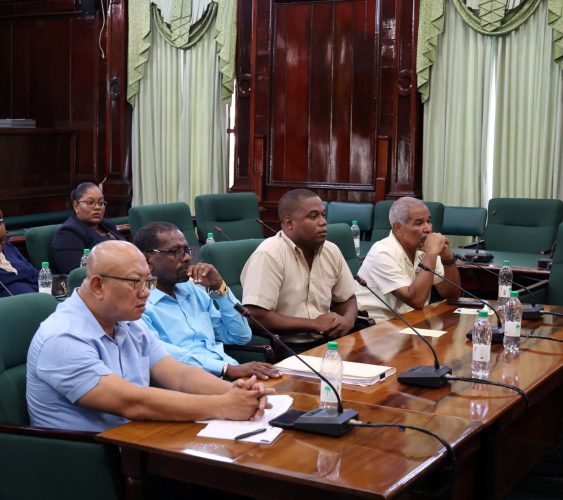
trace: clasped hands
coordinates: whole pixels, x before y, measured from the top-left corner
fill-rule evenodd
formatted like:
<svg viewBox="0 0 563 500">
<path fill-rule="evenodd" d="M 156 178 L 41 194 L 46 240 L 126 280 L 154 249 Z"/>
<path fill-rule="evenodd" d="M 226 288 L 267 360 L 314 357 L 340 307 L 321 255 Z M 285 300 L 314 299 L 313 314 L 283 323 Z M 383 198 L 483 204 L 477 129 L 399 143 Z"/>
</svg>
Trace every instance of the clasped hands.
<svg viewBox="0 0 563 500">
<path fill-rule="evenodd" d="M 223 278 L 213 265 L 205 263 L 200 263 L 189 266 L 186 271 L 187 276 L 193 279 L 194 283 L 199 284 L 211 290 L 216 290 L 220 288 L 223 282 Z"/>
<path fill-rule="evenodd" d="M 346 324 L 345 318 L 337 313 L 332 311 L 320 315 L 314 320 L 316 331 L 325 337 L 333 338 L 337 338 L 348 333 L 350 326 Z"/>
<path fill-rule="evenodd" d="M 264 414 L 264 410 L 272 408 L 272 405 L 267 401 L 267 396 L 275 393 L 275 389 L 265 387 L 263 383 L 257 382 L 257 378 L 254 375 L 248 379 L 239 379 L 233 382 L 231 392 L 235 399 L 234 403 L 240 408 L 240 419 L 259 420 Z"/>
<path fill-rule="evenodd" d="M 440 233 L 430 233 L 426 238 L 424 243 L 423 250 L 425 253 L 429 253 L 438 256 L 443 260 L 453 260 L 454 258 L 453 254 L 450 248 L 449 240 L 445 236 Z"/>
</svg>

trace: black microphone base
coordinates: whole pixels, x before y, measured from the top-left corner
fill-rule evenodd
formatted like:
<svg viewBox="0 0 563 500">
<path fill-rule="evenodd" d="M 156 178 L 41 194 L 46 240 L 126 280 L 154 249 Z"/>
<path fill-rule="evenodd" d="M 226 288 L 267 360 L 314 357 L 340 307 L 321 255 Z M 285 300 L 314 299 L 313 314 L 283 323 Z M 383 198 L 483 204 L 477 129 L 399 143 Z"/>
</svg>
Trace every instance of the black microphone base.
<svg viewBox="0 0 563 500">
<path fill-rule="evenodd" d="M 503 343 L 504 333 L 504 328 L 503 326 L 499 327 L 497 326 L 493 326 L 495 327 L 491 327 L 492 337 L 492 341 L 491 339 L 492 344 L 501 344 Z M 472 330 L 466 334 L 466 337 L 470 340 L 472 340 Z"/>
<path fill-rule="evenodd" d="M 488 253 L 484 252 L 478 252 L 474 253 L 465 254 L 464 259 L 469 261 L 472 262 L 484 262 L 486 263 L 492 261 L 494 258 L 493 254 Z"/>
<path fill-rule="evenodd" d="M 522 309 L 523 319 L 532 320 L 540 319 L 542 315 L 543 306 L 536 304 L 522 304 Z"/>
<path fill-rule="evenodd" d="M 317 408 L 306 413 L 298 418 L 293 424 L 293 428 L 302 431 L 332 436 L 341 436 L 351 430 L 352 426 L 346 425 L 349 420 L 357 418 L 359 415 L 357 411 L 348 408 L 339 414 L 336 409 Z"/>
<path fill-rule="evenodd" d="M 416 366 L 411 368 L 405 372 L 401 373 L 398 377 L 398 381 L 403 384 L 411 386 L 437 388 L 446 384 L 448 382 L 443 377 L 448 374 L 452 374 L 452 369 L 446 365 L 442 365 L 437 369 L 433 366 Z"/>
</svg>

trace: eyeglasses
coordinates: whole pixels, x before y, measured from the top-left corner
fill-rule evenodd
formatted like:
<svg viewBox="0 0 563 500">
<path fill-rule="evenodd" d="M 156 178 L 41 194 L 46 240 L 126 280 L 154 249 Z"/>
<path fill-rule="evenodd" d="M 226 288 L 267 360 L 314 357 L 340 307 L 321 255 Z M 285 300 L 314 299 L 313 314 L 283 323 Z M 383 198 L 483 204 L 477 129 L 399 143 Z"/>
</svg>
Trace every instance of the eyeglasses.
<svg viewBox="0 0 563 500">
<path fill-rule="evenodd" d="M 155 249 L 148 251 L 154 253 L 164 253 L 172 255 L 178 260 L 182 259 L 185 254 L 192 255 L 193 251 L 192 247 L 179 247 L 181 248 L 169 249 Z"/>
<path fill-rule="evenodd" d="M 85 200 L 78 200 L 78 203 L 82 203 L 86 204 L 87 207 L 91 209 L 97 206 L 101 208 L 103 208 L 107 207 L 108 202 L 104 200 L 99 201 L 97 200 L 92 199 L 89 199 Z"/>
<path fill-rule="evenodd" d="M 157 278 L 152 276 L 149 278 L 143 279 L 115 276 L 103 274 L 98 275 L 103 278 L 113 279 L 118 280 L 127 281 L 133 283 L 133 289 L 138 293 L 144 291 L 146 287 L 150 290 L 155 289 L 157 282 Z"/>
</svg>

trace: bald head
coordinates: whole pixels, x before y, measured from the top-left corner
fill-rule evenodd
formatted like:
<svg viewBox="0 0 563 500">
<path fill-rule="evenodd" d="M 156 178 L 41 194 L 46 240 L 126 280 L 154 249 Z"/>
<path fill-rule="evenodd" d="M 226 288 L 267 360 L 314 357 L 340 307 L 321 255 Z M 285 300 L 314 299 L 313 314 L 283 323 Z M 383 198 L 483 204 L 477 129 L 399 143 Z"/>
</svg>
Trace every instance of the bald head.
<svg viewBox="0 0 563 500">
<path fill-rule="evenodd" d="M 129 242 L 116 240 L 110 240 L 97 244 L 92 250 L 87 261 L 87 273 L 89 277 L 95 274 L 126 275 L 136 262 L 145 263 L 145 256 L 138 250 L 136 246 Z"/>
</svg>

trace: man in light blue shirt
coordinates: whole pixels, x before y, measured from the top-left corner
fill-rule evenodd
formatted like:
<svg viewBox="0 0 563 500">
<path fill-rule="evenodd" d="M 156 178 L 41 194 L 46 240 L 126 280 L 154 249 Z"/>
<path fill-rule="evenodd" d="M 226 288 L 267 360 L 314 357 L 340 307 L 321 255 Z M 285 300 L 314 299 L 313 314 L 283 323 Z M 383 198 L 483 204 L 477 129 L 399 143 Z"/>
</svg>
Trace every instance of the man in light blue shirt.
<svg viewBox="0 0 563 500">
<path fill-rule="evenodd" d="M 256 378 L 229 384 L 198 368 L 180 363 L 172 358 L 140 319 L 155 278 L 151 276 L 145 258 L 133 244 L 122 241 L 109 241 L 98 244 L 91 252 L 87 266 L 87 277 L 79 289 L 41 324 L 30 345 L 27 363 L 27 400 L 32 426 L 99 432 L 131 420 L 158 420 L 185 421 L 219 418 L 242 420 L 261 416 L 267 404 L 265 395 L 272 392 L 256 383 Z M 149 379 L 160 387 L 149 387 Z"/>
<path fill-rule="evenodd" d="M 274 367 L 268 363 L 252 362 L 240 365 L 225 353 L 223 344 L 247 344 L 251 337 L 251 331 L 246 320 L 232 307 L 239 302 L 227 287 L 218 271 L 211 264 L 203 263 L 191 265 L 191 250 L 183 234 L 175 225 L 164 222 L 154 222 L 146 225 L 137 232 L 134 242 L 144 254 L 152 274 L 158 278 L 157 289 L 152 290 L 143 317 L 144 321 L 163 342 L 169 353 L 179 361 L 201 367 L 215 375 L 233 380 L 254 375 L 262 379 L 279 376 Z M 193 282 L 188 281 L 191 276 Z"/>
</svg>

